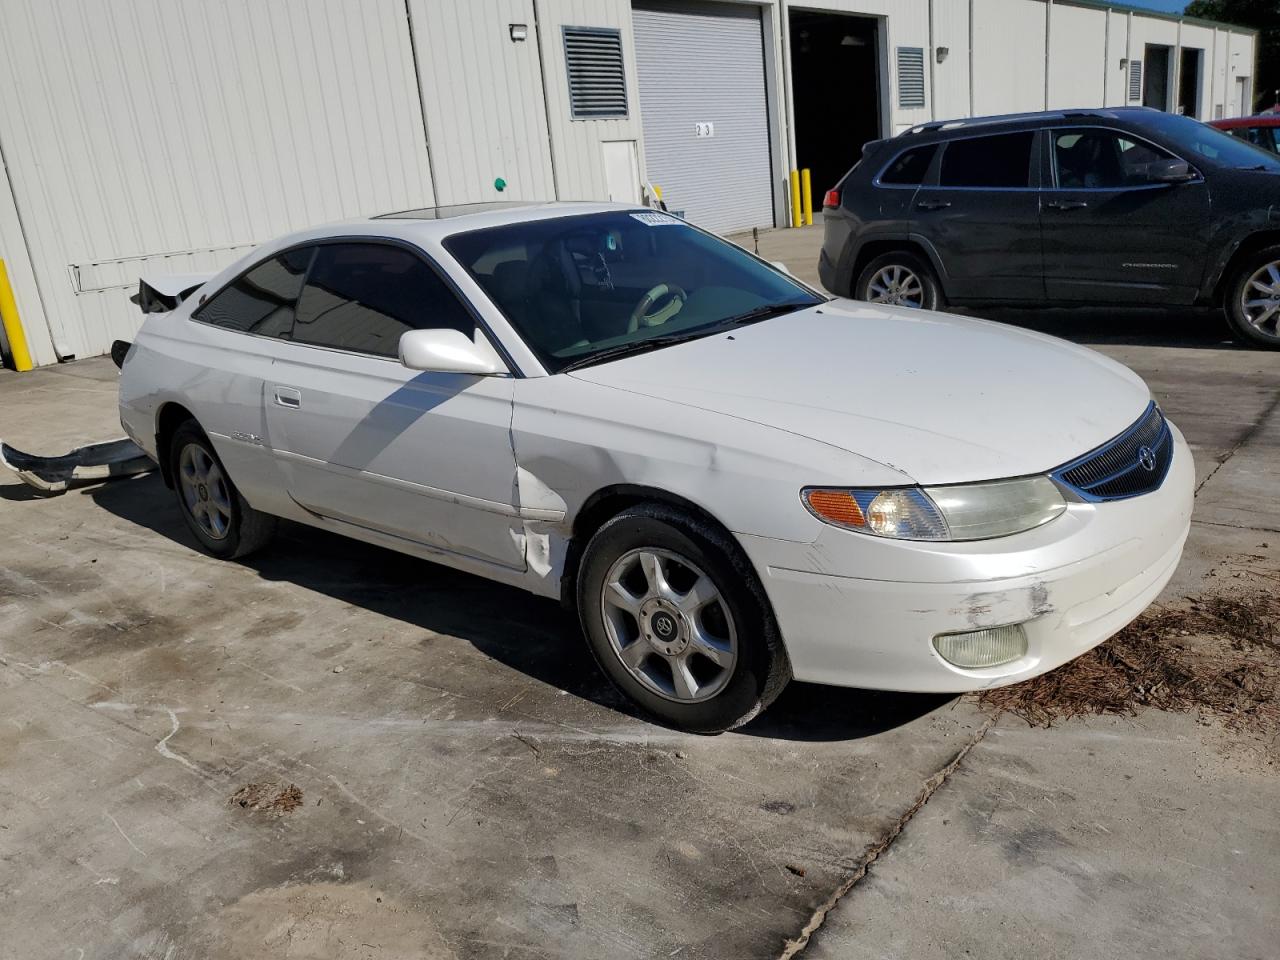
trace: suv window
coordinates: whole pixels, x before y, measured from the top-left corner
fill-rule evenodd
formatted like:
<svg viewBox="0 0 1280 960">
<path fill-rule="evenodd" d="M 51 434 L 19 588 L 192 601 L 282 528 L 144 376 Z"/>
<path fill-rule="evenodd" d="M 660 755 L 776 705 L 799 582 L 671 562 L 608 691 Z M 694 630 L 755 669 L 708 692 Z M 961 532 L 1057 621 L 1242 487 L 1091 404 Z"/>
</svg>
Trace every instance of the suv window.
<svg viewBox="0 0 1280 960">
<path fill-rule="evenodd" d="M 473 338 L 476 327 L 473 318 L 440 276 L 419 256 L 403 248 L 387 244 L 356 242 L 321 245 L 298 303 L 292 338 L 295 342 L 387 357 L 397 357 L 400 336 L 408 330 L 422 328 L 454 328 Z"/>
<path fill-rule="evenodd" d="M 288 251 L 262 263 L 223 288 L 193 313 L 193 319 L 228 329 L 273 337 L 286 336 L 293 325 L 295 305 L 301 289 L 314 247 L 304 247 Z"/>
<path fill-rule="evenodd" d="M 1151 163 L 1175 158 L 1170 153 L 1143 141 L 1138 141 L 1116 131 L 1089 128 L 1053 132 L 1054 161 L 1058 186 L 1064 188 L 1109 189 L 1146 185 L 1151 182 L 1149 171 Z"/>
<path fill-rule="evenodd" d="M 1029 174 L 1034 132 L 1023 132 L 957 140 L 947 143 L 943 155 L 938 186 L 951 187 L 1026 188 L 1029 184 Z"/>
<path fill-rule="evenodd" d="M 937 148 L 935 143 L 905 151 L 893 160 L 880 176 L 879 180 L 882 184 L 899 185 L 917 185 L 921 184 L 929 168 Z"/>
</svg>

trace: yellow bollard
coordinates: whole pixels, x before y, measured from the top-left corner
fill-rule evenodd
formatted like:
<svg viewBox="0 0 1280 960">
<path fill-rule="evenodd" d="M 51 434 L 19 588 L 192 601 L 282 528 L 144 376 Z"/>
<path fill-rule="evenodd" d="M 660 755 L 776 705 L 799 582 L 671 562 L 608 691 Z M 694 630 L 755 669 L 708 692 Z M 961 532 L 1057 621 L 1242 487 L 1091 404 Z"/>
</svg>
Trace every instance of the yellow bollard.
<svg viewBox="0 0 1280 960">
<path fill-rule="evenodd" d="M 0 258 L 0 316 L 16 371 L 30 371 L 33 366 L 4 261 Z"/>
<path fill-rule="evenodd" d="M 801 181 L 801 190 L 803 214 L 803 223 L 807 226 L 813 224 L 813 218 L 811 184 L 810 170 L 805 168 L 800 171 Z"/>
<path fill-rule="evenodd" d="M 802 216 L 800 192 L 800 178 L 798 169 L 791 169 L 790 174 L 791 213 L 792 211 L 791 224 L 792 227 L 798 227 L 802 226 Z"/>
</svg>

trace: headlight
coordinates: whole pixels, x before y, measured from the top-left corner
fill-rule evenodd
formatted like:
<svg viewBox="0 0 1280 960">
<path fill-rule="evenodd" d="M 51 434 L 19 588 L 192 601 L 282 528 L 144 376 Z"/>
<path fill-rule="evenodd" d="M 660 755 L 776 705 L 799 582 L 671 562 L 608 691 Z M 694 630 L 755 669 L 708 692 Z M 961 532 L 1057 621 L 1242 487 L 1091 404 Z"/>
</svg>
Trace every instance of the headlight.
<svg viewBox="0 0 1280 960">
<path fill-rule="evenodd" d="M 878 536 L 907 540 L 954 541 L 989 539 L 1031 529 L 1053 520 L 1066 509 L 1066 503 L 1055 484 L 1046 476 L 975 484 L 921 488 L 866 489 L 854 488 L 805 488 L 801 497 L 809 511 L 822 521 L 844 528 Z"/>
</svg>

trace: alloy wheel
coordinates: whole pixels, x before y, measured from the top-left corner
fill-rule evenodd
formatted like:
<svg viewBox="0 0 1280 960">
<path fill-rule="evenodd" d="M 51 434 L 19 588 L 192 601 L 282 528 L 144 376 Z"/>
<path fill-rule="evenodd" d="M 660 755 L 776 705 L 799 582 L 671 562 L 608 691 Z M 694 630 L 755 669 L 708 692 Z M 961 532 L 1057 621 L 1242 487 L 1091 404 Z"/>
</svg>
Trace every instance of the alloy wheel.
<svg viewBox="0 0 1280 960">
<path fill-rule="evenodd" d="M 1264 337 L 1269 339 L 1280 340 L 1280 261 L 1274 261 L 1261 266 L 1247 281 L 1241 293 L 1241 314 L 1245 321 Z"/>
<path fill-rule="evenodd" d="M 217 462 L 203 446 L 190 442 L 182 450 L 179 460 L 179 484 L 184 503 L 188 511 L 207 535 L 216 540 L 222 540 L 228 535 L 232 518 L 230 493 L 225 476 Z"/>
<path fill-rule="evenodd" d="M 916 273 L 908 267 L 900 264 L 889 264 L 877 271 L 872 278 L 868 286 L 868 301 L 870 302 L 919 308 L 924 304 L 924 285 Z"/>
<path fill-rule="evenodd" d="M 600 600 L 602 618 L 611 647 L 626 670 L 646 688 L 667 699 L 689 703 L 707 700 L 721 691 L 731 678 L 738 655 L 737 631 L 727 602 L 711 579 L 688 559 L 668 550 L 645 548 L 629 551 L 613 563 L 603 581 Z"/>
</svg>

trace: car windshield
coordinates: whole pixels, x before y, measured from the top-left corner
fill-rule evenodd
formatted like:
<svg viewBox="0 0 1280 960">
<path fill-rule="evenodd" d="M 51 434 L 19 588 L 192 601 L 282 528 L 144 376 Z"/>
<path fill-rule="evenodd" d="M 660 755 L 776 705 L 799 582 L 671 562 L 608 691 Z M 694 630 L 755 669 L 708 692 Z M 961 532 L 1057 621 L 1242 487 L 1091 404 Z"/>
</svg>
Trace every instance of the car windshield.
<svg viewBox="0 0 1280 960">
<path fill-rule="evenodd" d="M 1194 161 L 1197 155 L 1205 158 L 1220 166 L 1232 168 L 1261 169 L 1280 172 L 1280 158 L 1261 148 L 1193 119 L 1184 116 L 1161 114 L 1146 119 L 1151 122 L 1174 143 L 1191 155 L 1184 154 L 1184 159 Z"/>
<path fill-rule="evenodd" d="M 632 210 L 529 221 L 458 234 L 445 239 L 445 247 L 477 281 L 551 373 L 716 332 L 738 323 L 762 320 L 824 301 L 806 288 L 740 249 L 663 212 Z"/>
</svg>

